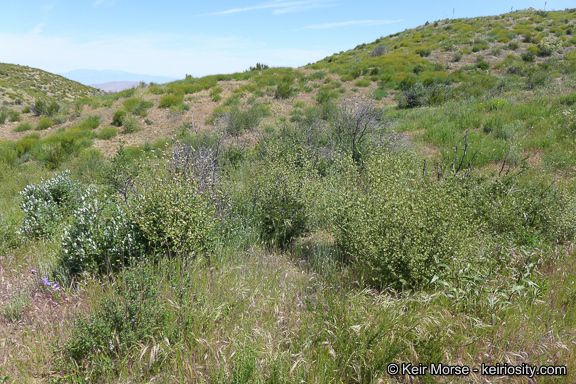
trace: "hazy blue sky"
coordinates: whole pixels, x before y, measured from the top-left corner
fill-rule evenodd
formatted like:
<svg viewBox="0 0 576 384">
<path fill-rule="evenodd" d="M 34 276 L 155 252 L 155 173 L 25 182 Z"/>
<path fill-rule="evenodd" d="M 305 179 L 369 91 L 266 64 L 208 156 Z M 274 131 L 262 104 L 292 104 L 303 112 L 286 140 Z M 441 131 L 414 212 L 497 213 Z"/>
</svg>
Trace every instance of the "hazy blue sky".
<svg viewBox="0 0 576 384">
<path fill-rule="evenodd" d="M 382 36 L 418 26 L 426 22 L 447 18 L 456 18 L 492 15 L 530 7 L 544 9 L 545 1 L 490 0 L 480 1 L 442 0 L 438 1 L 298 0 L 187 1 L 183 0 L 0 0 L 0 61 L 36 67 L 53 72 L 64 72 L 81 68 L 122 70 L 132 72 L 181 78 L 186 74 L 201 75 L 242 71 L 259 61 L 272 66 L 299 66 L 319 60 L 333 53 L 350 49 L 359 44 L 371 42 Z M 576 6 L 573 0 L 548 0 L 546 10 L 557 10 Z"/>
</svg>

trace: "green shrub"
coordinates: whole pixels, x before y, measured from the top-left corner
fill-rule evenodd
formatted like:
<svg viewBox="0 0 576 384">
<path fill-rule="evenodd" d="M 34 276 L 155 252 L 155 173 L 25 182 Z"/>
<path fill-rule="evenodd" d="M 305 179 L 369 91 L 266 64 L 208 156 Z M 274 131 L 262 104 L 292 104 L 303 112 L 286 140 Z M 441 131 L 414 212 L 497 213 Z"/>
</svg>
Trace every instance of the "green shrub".
<svg viewBox="0 0 576 384">
<path fill-rule="evenodd" d="M 316 102 L 319 104 L 323 104 L 328 102 L 331 100 L 337 99 L 340 95 L 336 92 L 328 89 L 323 88 L 318 91 L 318 92 L 316 96 Z"/>
<path fill-rule="evenodd" d="M 259 227 L 261 240 L 269 247 L 277 247 L 285 250 L 293 240 L 309 231 L 309 217 L 306 211 L 305 199 L 303 193 L 305 175 L 311 175 L 307 168 L 308 164 L 302 164 L 302 148 L 296 149 L 287 147 L 282 144 L 274 143 L 268 148 L 270 155 L 263 169 L 255 177 L 252 194 L 256 202 L 256 217 Z"/>
<path fill-rule="evenodd" d="M 35 129 L 38 130 L 44 130 L 49 128 L 52 127 L 53 123 L 51 119 L 50 118 L 45 116 L 40 119 Z"/>
<path fill-rule="evenodd" d="M 470 247 L 474 243 L 478 228 L 473 219 L 473 210 L 463 202 L 464 188 L 456 181 L 441 183 L 423 183 L 412 159 L 405 156 L 387 152 L 373 156 L 366 164 L 366 171 L 350 182 L 353 186 L 342 191 L 341 201 L 334 206 L 337 243 L 346 260 L 366 284 L 380 288 L 415 289 L 426 287 L 435 276 L 445 278 L 450 268 L 468 260 Z"/>
<path fill-rule="evenodd" d="M 109 198 L 106 202 L 99 196 L 94 188 L 90 187 L 79 197 L 82 204 L 73 214 L 73 224 L 67 228 L 62 238 L 60 259 L 63 266 L 71 276 L 85 272 L 96 273 L 107 273 L 127 264 L 135 259 L 143 257 L 145 243 L 140 232 L 122 207 Z"/>
<path fill-rule="evenodd" d="M 547 36 L 541 40 L 538 44 L 538 48 L 539 50 L 538 54 L 541 56 L 549 56 L 560 49 L 562 46 L 562 40 L 554 36 Z"/>
<path fill-rule="evenodd" d="M 415 52 L 422 57 L 427 57 L 431 54 L 432 50 L 431 48 L 417 48 Z"/>
<path fill-rule="evenodd" d="M 291 76 L 283 76 L 276 80 L 276 84 L 275 97 L 277 99 L 285 99 L 291 97 L 295 93 L 294 84 L 294 78 Z"/>
<path fill-rule="evenodd" d="M 388 94 L 387 90 L 381 89 L 377 89 L 373 91 L 372 97 L 376 100 L 381 100 L 385 97 L 389 95 Z"/>
<path fill-rule="evenodd" d="M 127 115 L 122 121 L 122 133 L 125 134 L 129 134 L 138 132 L 141 128 L 139 121 L 133 116 L 131 115 Z"/>
<path fill-rule="evenodd" d="M 113 117 L 113 119 L 112 124 L 119 127 L 123 125 L 123 121 L 125 118 L 127 114 L 125 110 L 123 109 L 118 109 L 114 112 Z"/>
<path fill-rule="evenodd" d="M 141 101 L 131 108 L 131 112 L 135 115 L 141 116 L 142 117 L 146 117 L 148 114 L 147 110 L 155 105 L 153 104 L 155 103 L 143 100 Z"/>
<path fill-rule="evenodd" d="M 118 97 L 125 98 L 133 97 L 136 92 L 137 88 L 131 88 L 118 92 L 117 95 Z"/>
<path fill-rule="evenodd" d="M 515 41 L 512 41 L 508 43 L 508 46 L 510 50 L 514 50 L 513 51 L 518 49 L 520 45 L 519 42 Z"/>
<path fill-rule="evenodd" d="M 30 122 L 25 122 L 20 124 L 13 129 L 14 132 L 22 132 L 34 129 Z"/>
<path fill-rule="evenodd" d="M 9 110 L 8 113 L 8 117 L 11 122 L 16 122 L 20 121 L 20 113 L 17 111 L 13 110 Z"/>
<path fill-rule="evenodd" d="M 358 80 L 353 84 L 356 86 L 362 87 L 366 87 L 370 86 L 371 82 L 369 80 L 361 79 L 362 80 Z"/>
<path fill-rule="evenodd" d="M 96 129 L 100 124 L 100 116 L 99 116 L 93 115 L 95 116 L 90 116 L 84 120 L 79 124 L 79 127 L 83 129 Z"/>
<path fill-rule="evenodd" d="M 161 279 L 150 264 L 127 269 L 113 286 L 111 296 L 99 298 L 97 308 L 89 317 L 81 316 L 74 323 L 71 337 L 62 348 L 55 351 L 55 358 L 63 372 L 81 372 L 82 376 L 91 382 L 103 382 L 102 378 L 123 368 L 127 357 L 134 351 L 152 340 L 170 340 L 174 334 L 174 330 L 167 327 L 169 319 L 163 305 L 161 290 Z M 167 356 L 161 349 L 154 352 L 150 351 L 150 358 L 161 362 Z"/>
<path fill-rule="evenodd" d="M 31 111 L 37 116 L 47 116 L 52 117 L 60 111 L 60 105 L 55 101 L 49 101 L 40 98 L 30 105 Z"/>
<path fill-rule="evenodd" d="M 8 113 L 5 109 L 1 109 L 3 110 L 0 110 L 0 124 L 4 124 L 8 118 Z"/>
<path fill-rule="evenodd" d="M 118 129 L 114 127 L 109 126 L 107 127 L 103 127 L 100 131 L 98 135 L 98 138 L 102 140 L 107 140 L 116 137 L 118 134 Z"/>
<path fill-rule="evenodd" d="M 183 97 L 181 96 L 176 95 L 172 94 L 168 94 L 164 96 L 160 100 L 158 108 L 168 108 L 181 104 L 183 101 Z"/>
<path fill-rule="evenodd" d="M 485 61 L 481 61 L 476 64 L 476 68 L 483 70 L 485 70 L 489 69 L 490 65 L 488 62 Z"/>
<path fill-rule="evenodd" d="M 169 168 L 159 163 L 152 168 L 141 173 L 137 179 L 135 185 L 137 198 L 130 203 L 129 215 L 140 229 L 151 246 L 171 254 L 186 255 L 192 256 L 205 254 L 211 250 L 215 238 L 214 229 L 216 222 L 214 208 L 206 196 L 202 194 L 192 173 L 180 168 Z"/>
<path fill-rule="evenodd" d="M 268 108 L 259 104 L 255 104 L 246 110 L 242 110 L 235 106 L 222 114 L 222 120 L 225 126 L 225 129 L 227 133 L 233 136 L 238 136 L 247 130 L 251 130 L 258 126 L 263 117 L 268 116 L 270 113 Z"/>
<path fill-rule="evenodd" d="M 521 57 L 524 62 L 534 62 L 535 60 L 535 54 L 532 52 L 528 51 L 521 54 Z"/>
<path fill-rule="evenodd" d="M 130 97 L 132 98 L 127 98 L 123 103 L 124 108 L 128 111 L 132 111 L 134 107 L 136 107 L 140 102 L 141 101 L 137 98 L 136 98 Z"/>
<path fill-rule="evenodd" d="M 32 184 L 27 186 L 24 190 L 20 192 L 22 199 L 20 206 L 25 216 L 19 233 L 32 238 L 49 237 L 58 231 L 59 226 L 65 218 L 79 204 L 80 190 L 80 185 L 71 179 L 69 171 L 64 171 L 55 177 L 46 181 L 42 180 L 39 184 Z"/>
</svg>

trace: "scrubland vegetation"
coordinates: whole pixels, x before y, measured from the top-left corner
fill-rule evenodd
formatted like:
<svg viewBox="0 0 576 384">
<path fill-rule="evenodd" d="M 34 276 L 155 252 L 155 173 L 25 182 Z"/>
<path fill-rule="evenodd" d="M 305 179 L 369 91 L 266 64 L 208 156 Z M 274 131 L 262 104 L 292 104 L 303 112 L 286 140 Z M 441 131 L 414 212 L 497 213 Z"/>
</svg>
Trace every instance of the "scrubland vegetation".
<svg viewBox="0 0 576 384">
<path fill-rule="evenodd" d="M 367 383 L 497 382 L 501 378 L 473 373 L 466 377 L 388 375 L 388 363 L 467 365 L 495 364 L 565 366 L 568 376 L 536 376 L 535 383 L 572 382 L 576 379 L 576 152 L 576 89 L 575 10 L 552 12 L 525 10 L 494 17 L 440 21 L 380 39 L 299 69 L 269 67 L 260 63 L 244 73 L 191 78 L 163 85 L 149 84 L 114 94 L 77 97 L 73 100 L 35 98 L 26 105 L 8 102 L 4 117 L 11 139 L 0 140 L 0 297 L 0 382 Z M 141 137 L 156 139 L 131 146 L 125 142 Z M 510 382 L 531 382 L 524 376 L 510 376 Z"/>
</svg>

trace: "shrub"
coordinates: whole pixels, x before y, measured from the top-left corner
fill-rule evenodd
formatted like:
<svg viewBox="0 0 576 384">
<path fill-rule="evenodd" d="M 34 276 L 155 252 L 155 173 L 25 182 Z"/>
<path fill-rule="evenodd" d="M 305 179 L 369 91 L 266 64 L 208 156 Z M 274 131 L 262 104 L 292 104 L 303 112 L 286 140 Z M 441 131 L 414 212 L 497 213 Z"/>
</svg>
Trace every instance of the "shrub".
<svg viewBox="0 0 576 384">
<path fill-rule="evenodd" d="M 60 105 L 55 101 L 48 101 L 44 99 L 38 99 L 34 102 L 30 106 L 31 111 L 37 116 L 47 116 L 52 117 L 60 111 Z"/>
<path fill-rule="evenodd" d="M 562 40 L 554 36 L 547 36 L 541 40 L 538 44 L 539 54 L 541 56 L 549 56 L 560 49 L 562 46 Z"/>
<path fill-rule="evenodd" d="M 263 117 L 269 115 L 268 109 L 264 106 L 257 104 L 246 110 L 240 110 L 236 105 L 223 113 L 222 118 L 227 134 L 234 136 L 239 136 L 245 131 L 250 130 L 258 126 Z"/>
<path fill-rule="evenodd" d="M 255 177 L 252 194 L 256 203 L 256 209 L 255 216 L 257 220 L 260 232 L 260 238 L 266 246 L 286 249 L 294 239 L 308 232 L 309 217 L 306 211 L 305 199 L 303 194 L 305 181 L 314 178 L 309 169 L 309 163 L 304 161 L 301 147 L 297 149 L 289 144 L 273 142 L 268 148 L 269 157 L 265 160 L 265 164 L 260 172 Z"/>
<path fill-rule="evenodd" d="M 418 48 L 417 50 L 416 48 L 416 53 L 422 57 L 427 57 L 431 54 L 432 50 L 431 48 Z"/>
<path fill-rule="evenodd" d="M 382 89 L 377 89 L 373 91 L 372 97 L 376 100 L 381 100 L 385 97 L 388 96 L 388 92 L 386 90 Z"/>
<path fill-rule="evenodd" d="M 135 133 L 139 131 L 141 128 L 140 124 L 137 119 L 133 116 L 130 115 L 125 117 L 124 118 L 122 122 L 122 133 L 127 134 Z"/>
<path fill-rule="evenodd" d="M 74 323 L 71 336 L 64 347 L 55 351 L 55 357 L 60 363 L 60 370 L 68 372 L 82 371 L 82 377 L 92 382 L 102 382 L 105 376 L 122 368 L 127 358 L 135 349 L 153 340 L 167 340 L 174 335 L 174 330 L 167 327 L 169 317 L 164 309 L 160 291 L 161 279 L 154 271 L 152 266 L 149 264 L 127 269 L 113 286 L 113 296 L 99 299 L 97 309 L 88 317 L 79 317 Z M 158 362 L 166 357 L 161 347 L 158 351 L 150 352 L 150 358 Z"/>
<path fill-rule="evenodd" d="M 11 122 L 16 122 L 20 121 L 20 113 L 17 111 L 13 110 L 9 110 L 8 113 L 8 117 Z"/>
<path fill-rule="evenodd" d="M 524 62 L 534 62 L 535 60 L 535 54 L 532 52 L 528 51 L 521 54 L 521 57 Z"/>
<path fill-rule="evenodd" d="M 53 124 L 52 120 L 48 117 L 45 116 L 40 119 L 36 127 L 36 130 L 44 130 L 50 128 Z"/>
<path fill-rule="evenodd" d="M 176 95 L 172 94 L 167 94 L 161 98 L 158 108 L 169 108 L 173 106 L 175 106 L 182 103 L 183 101 L 183 97 L 181 96 Z"/>
<path fill-rule="evenodd" d="M 146 117 L 148 114 L 147 110 L 155 105 L 154 104 L 153 102 L 145 101 L 140 101 L 139 103 L 134 106 L 131 110 L 134 115 L 137 115 L 142 117 Z"/>
<path fill-rule="evenodd" d="M 275 99 L 284 99 L 288 98 L 293 95 L 295 91 L 293 86 L 294 84 L 294 78 L 291 76 L 281 76 L 276 82 Z"/>
<path fill-rule="evenodd" d="M 79 127 L 83 129 L 96 129 L 100 124 L 100 116 L 90 116 L 83 121 L 79 124 Z"/>
<path fill-rule="evenodd" d="M 119 127 L 122 126 L 124 118 L 126 117 L 126 111 L 123 109 L 118 109 L 114 112 L 112 124 Z"/>
<path fill-rule="evenodd" d="M 96 273 L 106 273 L 128 263 L 134 259 L 143 256 L 145 242 L 140 233 L 124 209 L 112 200 L 102 201 L 94 188 L 89 187 L 81 197 L 82 205 L 73 213 L 74 223 L 68 227 L 62 237 L 61 254 L 61 263 L 72 276 L 85 272 Z M 107 199 L 106 194 L 102 198 Z"/>
<path fill-rule="evenodd" d="M 33 129 L 33 127 L 30 122 L 25 122 L 20 124 L 13 129 L 14 132 L 21 132 L 31 130 Z"/>
<path fill-rule="evenodd" d="M 103 127 L 100 131 L 98 135 L 98 138 L 102 140 L 107 140 L 117 136 L 118 134 L 118 130 L 117 128 L 108 126 L 109 127 Z"/>
<path fill-rule="evenodd" d="M 4 124 L 8 118 L 8 112 L 6 110 L 2 109 L 1 111 L 0 109 L 0 124 Z"/>
<path fill-rule="evenodd" d="M 472 219 L 474 211 L 462 201 L 464 190 L 457 182 L 435 183 L 423 183 L 419 176 L 420 172 L 415 172 L 413 160 L 404 155 L 387 152 L 371 157 L 366 166 L 366 171 L 350 184 L 359 187 L 344 189 L 340 203 L 335 204 L 335 224 L 337 228 L 337 243 L 346 260 L 366 284 L 380 288 L 415 289 L 426 287 L 435 276 L 444 277 L 452 267 L 468 258 L 468 248 L 473 242 L 478 227 Z"/>
<path fill-rule="evenodd" d="M 380 46 L 376 46 L 371 52 L 371 56 L 374 57 L 376 57 L 384 55 L 387 53 L 387 50 L 385 46 L 381 45 L 378 45 Z"/>
<path fill-rule="evenodd" d="M 371 82 L 368 80 L 363 79 L 359 80 L 358 79 L 355 83 L 354 81 L 354 85 L 360 87 L 366 87 L 370 86 Z"/>
<path fill-rule="evenodd" d="M 367 137 L 383 126 L 380 120 L 380 113 L 375 107 L 372 101 L 368 100 L 355 104 L 348 100 L 346 100 L 339 105 L 334 114 L 331 124 L 331 133 L 335 140 L 337 145 L 344 151 L 351 154 L 354 160 L 358 161 L 362 158 Z"/>
<path fill-rule="evenodd" d="M 510 41 L 508 45 L 509 49 L 513 50 L 513 51 L 518 49 L 520 45 L 519 42 L 515 41 Z"/>
<path fill-rule="evenodd" d="M 20 206 L 25 216 L 20 231 L 25 236 L 33 238 L 48 237 L 56 233 L 64 218 L 79 204 L 80 185 L 71 179 L 69 171 L 64 171 L 52 179 L 29 185 L 20 193 L 22 200 Z"/>
<path fill-rule="evenodd" d="M 331 100 L 336 99 L 340 96 L 337 92 L 326 89 L 324 88 L 319 90 L 316 96 L 316 102 L 319 104 L 323 104 L 328 102 Z"/>
<path fill-rule="evenodd" d="M 157 162 L 151 169 L 145 170 L 136 180 L 135 186 L 137 199 L 130 203 L 129 215 L 143 233 L 150 246 L 159 250 L 163 250 L 169 254 L 186 255 L 192 256 L 205 254 L 211 250 L 215 238 L 213 231 L 216 223 L 214 208 L 206 196 L 200 192 L 197 182 L 191 172 L 185 168 L 169 168 Z"/>
<path fill-rule="evenodd" d="M 476 68 L 483 70 L 485 70 L 489 69 L 490 65 L 488 62 L 485 61 L 481 61 L 476 64 Z"/>
</svg>

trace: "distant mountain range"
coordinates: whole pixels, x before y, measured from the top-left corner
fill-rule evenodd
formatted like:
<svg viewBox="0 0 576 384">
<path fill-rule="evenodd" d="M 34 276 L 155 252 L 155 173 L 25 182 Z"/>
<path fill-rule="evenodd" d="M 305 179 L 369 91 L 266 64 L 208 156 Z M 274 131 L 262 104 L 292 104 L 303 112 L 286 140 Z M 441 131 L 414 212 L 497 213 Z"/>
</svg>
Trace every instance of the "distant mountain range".
<svg viewBox="0 0 576 384">
<path fill-rule="evenodd" d="M 79 69 L 63 73 L 59 73 L 58 75 L 65 77 L 71 80 L 76 81 L 82 84 L 91 86 L 114 82 L 132 82 L 137 83 L 142 82 L 151 83 L 149 82 L 162 83 L 170 82 L 178 79 L 167 77 L 132 73 L 114 70 L 101 70 Z"/>
</svg>

